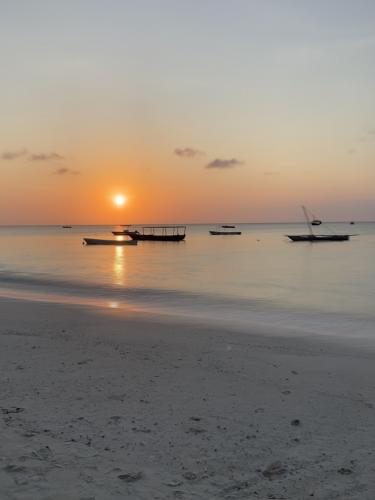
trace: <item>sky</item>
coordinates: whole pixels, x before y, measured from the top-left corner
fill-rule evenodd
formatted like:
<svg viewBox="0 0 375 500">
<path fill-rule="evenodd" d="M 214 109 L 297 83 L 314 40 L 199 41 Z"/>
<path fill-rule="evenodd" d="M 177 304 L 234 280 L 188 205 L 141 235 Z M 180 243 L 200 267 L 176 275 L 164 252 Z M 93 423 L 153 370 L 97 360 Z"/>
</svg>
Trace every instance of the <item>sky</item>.
<svg viewBox="0 0 375 500">
<path fill-rule="evenodd" d="M 210 0 L 0 0 L 0 224 L 52 224 L 248 222 L 292 221 L 301 219 L 301 203 L 326 220 L 375 220 L 375 2 L 368 0 Z M 119 208 L 112 202 L 116 194 L 126 195 L 127 203 Z"/>
</svg>

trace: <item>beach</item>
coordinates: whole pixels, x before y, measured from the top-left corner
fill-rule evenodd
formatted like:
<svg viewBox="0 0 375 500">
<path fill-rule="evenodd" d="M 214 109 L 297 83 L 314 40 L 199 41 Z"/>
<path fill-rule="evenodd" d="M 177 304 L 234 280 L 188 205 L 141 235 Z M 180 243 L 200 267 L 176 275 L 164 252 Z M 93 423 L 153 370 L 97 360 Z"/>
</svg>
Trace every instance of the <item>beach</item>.
<svg viewBox="0 0 375 500">
<path fill-rule="evenodd" d="M 374 351 L 371 346 L 335 338 L 258 328 L 250 325 L 242 330 L 169 315 L 148 314 L 139 312 L 2 298 L 0 302 L 1 409 L 0 498 L 13 500 L 50 499 L 222 499 L 372 499 L 375 488 L 374 436 L 375 374 Z"/>
</svg>

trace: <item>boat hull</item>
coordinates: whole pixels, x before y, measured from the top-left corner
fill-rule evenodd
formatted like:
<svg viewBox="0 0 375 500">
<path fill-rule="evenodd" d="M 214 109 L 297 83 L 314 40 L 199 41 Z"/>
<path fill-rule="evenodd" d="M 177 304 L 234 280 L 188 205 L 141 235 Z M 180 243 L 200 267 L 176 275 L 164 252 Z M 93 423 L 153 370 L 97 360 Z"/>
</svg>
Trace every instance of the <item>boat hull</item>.
<svg viewBox="0 0 375 500">
<path fill-rule="evenodd" d="M 237 231 L 211 231 L 210 229 L 209 233 L 212 235 L 241 235 L 242 233 L 243 232 Z"/>
<path fill-rule="evenodd" d="M 306 235 L 286 235 L 291 241 L 296 242 L 306 241 L 309 242 L 314 242 L 337 241 L 347 241 L 349 240 L 351 235 L 313 235 L 310 234 Z"/>
<path fill-rule="evenodd" d="M 83 239 L 86 245 L 116 245 L 120 246 L 131 245 L 137 245 L 137 241 L 135 240 L 111 240 L 103 239 L 89 238 L 85 238 Z"/>
<path fill-rule="evenodd" d="M 115 235 L 130 235 L 131 233 L 132 232 L 128 230 L 125 230 L 121 231 L 112 231 L 112 234 Z"/>
<path fill-rule="evenodd" d="M 181 235 L 154 235 L 150 234 L 132 233 L 129 232 L 128 235 L 135 241 L 172 241 L 176 242 L 181 241 L 185 239 L 185 234 Z"/>
</svg>

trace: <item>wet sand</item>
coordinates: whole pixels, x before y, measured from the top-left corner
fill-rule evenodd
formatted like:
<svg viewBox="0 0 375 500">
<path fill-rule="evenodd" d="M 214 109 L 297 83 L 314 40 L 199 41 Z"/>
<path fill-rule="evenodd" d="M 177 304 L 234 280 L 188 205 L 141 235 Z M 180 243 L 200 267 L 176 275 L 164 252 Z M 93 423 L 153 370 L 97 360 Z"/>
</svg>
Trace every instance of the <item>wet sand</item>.
<svg viewBox="0 0 375 500">
<path fill-rule="evenodd" d="M 123 499 L 266 499 L 373 500 L 375 488 L 375 351 L 358 345 L 343 344 L 330 338 L 288 335 L 250 327 L 242 332 L 223 327 L 153 315 L 16 300 L 0 299 L 0 429 L 0 498 L 12 500 Z"/>
</svg>

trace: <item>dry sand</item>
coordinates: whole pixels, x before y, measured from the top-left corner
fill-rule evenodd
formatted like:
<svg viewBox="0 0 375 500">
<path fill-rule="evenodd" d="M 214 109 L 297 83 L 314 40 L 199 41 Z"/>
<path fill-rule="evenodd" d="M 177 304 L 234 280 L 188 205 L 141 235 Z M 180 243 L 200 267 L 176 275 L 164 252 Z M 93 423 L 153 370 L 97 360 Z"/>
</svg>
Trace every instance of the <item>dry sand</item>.
<svg viewBox="0 0 375 500">
<path fill-rule="evenodd" d="M 241 333 L 223 328 L 161 317 L 82 308 L 2 299 L 0 303 L 0 364 L 1 395 L 0 406 L 0 498 L 5 500 L 110 499 L 266 499 L 373 500 L 375 496 L 375 367 L 373 350 L 317 338 L 262 335 L 252 327 Z"/>
</svg>

